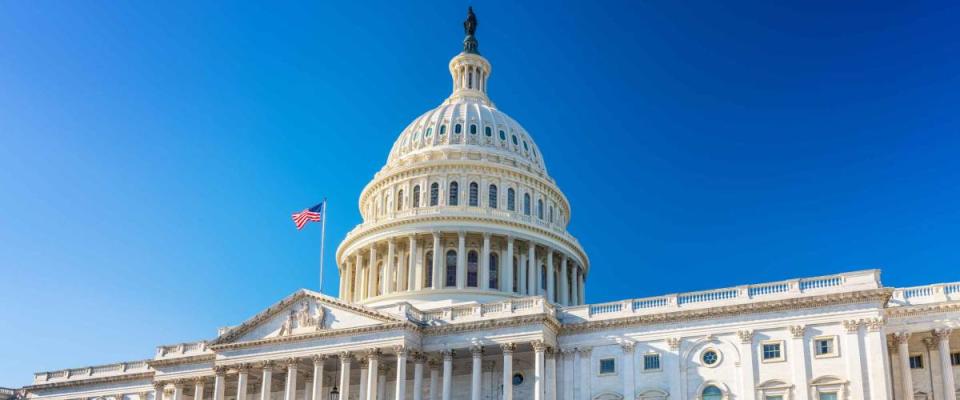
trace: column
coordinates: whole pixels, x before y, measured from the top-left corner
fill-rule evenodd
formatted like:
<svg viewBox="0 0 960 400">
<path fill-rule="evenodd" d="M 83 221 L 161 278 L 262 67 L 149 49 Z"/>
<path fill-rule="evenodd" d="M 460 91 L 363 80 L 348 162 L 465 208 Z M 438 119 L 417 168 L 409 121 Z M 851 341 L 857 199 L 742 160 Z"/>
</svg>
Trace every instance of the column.
<svg viewBox="0 0 960 400">
<path fill-rule="evenodd" d="M 585 271 L 582 271 L 579 275 L 578 289 L 578 293 L 577 297 L 581 304 L 585 304 Z"/>
<path fill-rule="evenodd" d="M 394 384 L 396 395 L 396 400 L 406 400 L 406 367 L 408 351 L 405 347 L 395 347 L 395 351 L 397 356 L 396 381 L 395 386 Z"/>
<path fill-rule="evenodd" d="M 174 391 L 173 400 L 183 400 L 183 381 L 179 379 L 174 382 Z"/>
<path fill-rule="evenodd" d="M 801 325 L 789 326 L 793 339 L 787 343 L 790 348 L 788 354 L 792 354 L 794 358 L 790 364 L 792 372 L 793 381 L 797 383 L 795 386 L 798 399 L 805 399 L 809 398 L 809 388 L 807 384 L 810 380 L 806 367 L 808 358 L 807 353 L 805 335 L 806 327 Z"/>
<path fill-rule="evenodd" d="M 591 355 L 592 349 L 588 347 L 579 348 L 580 358 L 580 365 L 576 367 L 579 368 L 578 376 L 580 383 L 580 400 L 591 400 L 591 389 L 590 380 L 592 376 L 591 367 Z"/>
<path fill-rule="evenodd" d="M 893 340 L 897 347 L 898 355 L 900 364 L 901 382 L 902 393 L 900 397 L 903 399 L 913 399 L 913 390 L 912 377 L 909 362 L 909 350 L 908 341 L 910 336 L 910 332 L 904 332 L 893 333 Z"/>
<path fill-rule="evenodd" d="M 297 370 L 297 360 L 294 358 L 290 358 L 286 360 L 287 372 L 286 383 L 284 395 L 284 400 L 296 400 Z"/>
<path fill-rule="evenodd" d="M 519 264 L 518 269 L 518 293 L 522 295 L 528 295 L 528 288 L 527 279 L 528 275 L 527 270 L 527 253 L 522 251 L 521 250 L 518 258 Z"/>
<path fill-rule="evenodd" d="M 340 399 L 350 399 L 350 383 L 351 361 L 351 356 L 349 352 L 341 352 L 339 355 L 341 365 L 340 370 Z"/>
<path fill-rule="evenodd" d="M 203 400 L 205 387 L 203 378 L 197 378 L 194 383 L 194 400 Z M 122 396 L 118 396 L 116 400 L 122 400 Z M 146 399 L 141 399 L 144 400 Z"/>
<path fill-rule="evenodd" d="M 459 290 L 465 288 L 466 278 L 466 266 L 465 231 L 458 231 L 458 250 L 457 254 L 456 279 L 456 286 Z"/>
<path fill-rule="evenodd" d="M 394 238 L 393 239 L 388 240 L 388 249 L 387 258 L 384 263 L 384 280 L 381 284 L 381 292 L 384 294 L 388 294 L 393 292 L 394 288 L 393 284 L 394 280 L 396 266 L 394 261 L 396 250 L 396 246 Z"/>
<path fill-rule="evenodd" d="M 164 398 L 164 389 L 165 385 L 166 384 L 157 382 L 158 383 L 154 383 L 154 400 L 163 400 Z M 220 375 L 219 375 L 219 376 L 222 382 L 224 376 Z M 222 396 L 221 394 L 221 398 L 222 400 Z M 145 399 L 140 399 L 143 400 Z"/>
<path fill-rule="evenodd" d="M 516 347 L 512 342 L 507 344 L 502 344 L 501 347 L 503 354 L 503 375 L 502 379 L 503 393 L 502 400 L 513 400 L 512 379 L 513 374 L 512 361 L 512 356 Z M 512 246 L 509 247 L 512 251 Z"/>
<path fill-rule="evenodd" d="M 378 382 L 378 390 L 376 391 L 376 395 L 375 400 L 385 400 L 386 376 L 388 370 L 386 366 L 381 365 L 378 370 L 377 380 Z"/>
<path fill-rule="evenodd" d="M 575 353 L 575 349 L 562 349 L 561 354 L 562 375 L 560 380 L 561 392 L 560 400 L 574 400 L 574 366 L 573 359 L 575 356 L 571 353 Z"/>
<path fill-rule="evenodd" d="M 555 290 L 555 274 L 553 260 L 553 252 L 550 248 L 546 248 L 546 262 L 547 290 L 547 301 L 556 303 Z"/>
<path fill-rule="evenodd" d="M 377 400 L 379 377 L 379 367 L 380 351 L 375 349 L 368 353 L 367 357 L 368 361 L 368 373 L 367 375 L 368 379 L 366 392 L 367 396 L 366 400 Z"/>
<path fill-rule="evenodd" d="M 485 290 L 490 289 L 489 283 L 490 281 L 489 270 L 490 250 L 490 233 L 483 233 L 483 242 L 479 270 L 479 279 L 480 281 L 478 287 Z"/>
<path fill-rule="evenodd" d="M 349 263 L 344 260 L 341 260 L 340 264 L 342 267 L 339 272 L 340 274 L 339 287 L 338 294 L 339 298 L 343 300 L 347 300 L 346 288 L 346 283 L 348 279 Z"/>
<path fill-rule="evenodd" d="M 412 235 L 408 239 L 408 277 L 407 290 L 410 291 L 419 290 L 422 279 L 417 272 L 416 266 L 417 252 L 416 236 Z"/>
<path fill-rule="evenodd" d="M 514 239 L 510 236 L 506 236 L 507 247 L 506 256 L 503 263 L 504 267 L 504 279 L 502 283 L 502 290 L 509 292 L 513 292 L 514 273 Z M 508 400 L 505 397 L 504 400 Z"/>
<path fill-rule="evenodd" d="M 441 240 L 439 232 L 433 232 L 433 264 L 432 271 L 433 269 L 432 283 L 434 291 L 442 288 L 441 273 L 441 261 L 444 257 L 441 253 Z"/>
<path fill-rule="evenodd" d="M 378 276 L 377 265 L 377 256 L 376 243 L 370 245 L 369 252 L 367 286 L 367 298 L 371 298 L 377 296 L 377 280 Z"/>
<path fill-rule="evenodd" d="M 952 330 L 949 328 L 935 329 L 933 335 L 937 342 L 942 374 L 943 374 L 942 381 L 945 400 L 957 400 L 955 381 L 950 356 L 950 345 L 949 341 Z"/>
<path fill-rule="evenodd" d="M 635 343 L 631 341 L 624 341 L 621 345 L 623 352 L 622 358 L 623 372 L 623 393 L 625 399 L 633 399 L 635 396 L 636 385 L 635 384 L 634 365 Z"/>
<path fill-rule="evenodd" d="M 358 301 L 362 300 L 365 296 L 366 291 L 362 284 L 363 281 L 362 276 L 362 269 L 363 263 L 361 251 L 357 251 L 355 258 L 355 263 L 353 275 L 354 275 L 354 301 Z"/>
<path fill-rule="evenodd" d="M 482 360 L 483 350 L 481 346 L 471 346 L 472 362 L 472 367 L 471 372 L 472 376 L 471 385 L 471 400 L 481 400 L 481 394 Z"/>
<path fill-rule="evenodd" d="M 850 386 L 851 398 L 868 398 L 868 394 L 864 391 L 864 368 L 861 362 L 860 339 L 860 323 L 856 320 L 843 321 L 843 325 L 846 333 L 843 347 L 841 348 L 848 352 L 844 358 L 847 363 L 847 375 L 850 382 Z"/>
<path fill-rule="evenodd" d="M 544 400 L 545 383 L 544 381 L 545 377 L 544 368 L 544 353 L 547 346 L 541 341 L 537 340 L 532 343 L 535 352 L 534 369 L 534 400 Z"/>
<path fill-rule="evenodd" d="M 271 391 L 272 383 L 272 373 L 273 363 L 268 361 L 263 363 L 261 391 L 261 400 L 270 400 Z"/>
<path fill-rule="evenodd" d="M 569 286 L 567 266 L 567 254 L 561 254 L 560 277 L 560 286 L 559 290 L 560 290 L 559 302 L 563 305 L 570 305 L 569 300 Z"/>
<path fill-rule="evenodd" d="M 311 388 L 313 400 L 326 400 L 323 388 L 324 368 L 324 363 L 327 357 L 326 355 L 314 355 L 312 359 L 313 361 L 313 384 Z"/>
<path fill-rule="evenodd" d="M 891 399 L 891 395 L 889 382 L 890 378 L 890 362 L 888 357 L 886 337 L 883 331 L 884 320 L 881 318 L 872 318 L 863 322 L 866 328 L 864 349 L 866 357 L 868 378 L 869 386 L 870 400 L 887 400 Z"/>
<path fill-rule="evenodd" d="M 579 400 L 583 397 L 581 394 L 583 390 L 582 385 L 582 377 L 583 373 L 582 371 L 581 350 L 577 348 L 573 348 L 573 359 L 572 370 L 573 376 L 571 384 L 572 395 L 571 400 Z"/>
<path fill-rule="evenodd" d="M 533 296 L 538 294 L 539 283 L 538 276 L 536 254 L 536 245 L 534 242 L 530 241 L 528 245 L 527 266 L 527 294 Z"/>
<path fill-rule="evenodd" d="M 428 364 L 430 368 L 430 388 L 428 400 L 437 400 L 439 392 L 440 380 L 439 367 L 439 363 L 435 359 L 431 359 Z"/>
<path fill-rule="evenodd" d="M 546 386 L 545 393 L 545 398 L 548 400 L 556 400 L 557 398 L 556 388 L 557 384 L 557 372 L 556 353 L 553 348 L 548 348 L 545 355 Z"/>
<path fill-rule="evenodd" d="M 452 371 L 453 367 L 452 362 L 454 351 L 452 350 L 446 350 L 442 352 L 443 358 L 443 372 L 442 395 L 442 400 L 451 400 Z"/>
<path fill-rule="evenodd" d="M 420 353 L 416 353 L 414 356 L 414 371 L 413 394 L 413 400 L 422 400 L 423 396 L 423 378 L 424 356 Z"/>
<path fill-rule="evenodd" d="M 215 373 L 214 388 L 213 400 L 224 400 L 225 394 L 225 376 L 226 368 L 222 366 L 216 366 L 214 369 Z M 156 396 L 156 400 L 162 400 L 162 396 Z"/>
<path fill-rule="evenodd" d="M 304 394 L 303 399 L 306 400 L 311 400 L 313 399 L 312 394 L 313 380 L 311 379 L 305 379 L 304 382 Z"/>
<path fill-rule="evenodd" d="M 743 386 L 741 395 L 743 400 L 754 400 L 756 396 L 755 389 L 754 366 L 754 357 L 753 340 L 754 332 L 750 330 L 741 330 L 737 332 L 740 340 L 739 350 L 741 358 L 740 368 L 741 376 L 741 381 Z M 665 367 L 661 365 L 662 370 Z M 854 380 L 851 376 L 849 379 Z"/>
<path fill-rule="evenodd" d="M 247 388 L 249 367 L 245 365 L 239 365 L 238 370 L 237 393 L 236 400 L 246 400 L 247 396 Z"/>
<path fill-rule="evenodd" d="M 358 363 L 360 370 L 360 381 L 358 384 L 359 388 L 358 392 L 358 400 L 367 400 L 367 391 L 368 383 L 370 379 L 368 365 L 369 362 L 366 357 L 361 356 Z"/>
<path fill-rule="evenodd" d="M 579 293 L 579 279 L 578 277 L 579 273 L 579 269 L 578 265 L 574 263 L 573 268 L 571 275 L 572 290 L 571 291 L 571 305 L 580 305 L 580 300 L 578 295 Z"/>
</svg>

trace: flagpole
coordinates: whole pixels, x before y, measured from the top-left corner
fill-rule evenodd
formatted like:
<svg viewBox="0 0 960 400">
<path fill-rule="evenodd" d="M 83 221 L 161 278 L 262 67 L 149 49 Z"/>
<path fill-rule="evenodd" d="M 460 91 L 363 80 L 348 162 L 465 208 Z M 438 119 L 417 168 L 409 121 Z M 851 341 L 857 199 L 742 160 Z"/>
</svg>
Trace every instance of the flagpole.
<svg viewBox="0 0 960 400">
<path fill-rule="evenodd" d="M 320 263 L 319 291 L 322 293 L 324 258 L 325 231 L 326 214 L 327 210 L 326 197 L 323 202 L 323 206 L 321 220 L 322 227 L 321 232 Z"/>
</svg>

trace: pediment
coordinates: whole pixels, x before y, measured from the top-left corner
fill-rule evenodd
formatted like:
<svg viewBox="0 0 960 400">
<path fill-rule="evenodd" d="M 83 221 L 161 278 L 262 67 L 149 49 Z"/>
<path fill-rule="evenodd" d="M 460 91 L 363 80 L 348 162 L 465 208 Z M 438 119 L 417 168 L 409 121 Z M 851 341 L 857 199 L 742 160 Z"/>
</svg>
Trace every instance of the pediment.
<svg viewBox="0 0 960 400">
<path fill-rule="evenodd" d="M 266 339 L 301 336 L 323 331 L 331 331 L 372 326 L 406 321 L 398 317 L 365 307 L 344 302 L 317 292 L 301 289 L 261 312 L 239 325 L 223 332 L 211 345 L 256 341 Z"/>
</svg>

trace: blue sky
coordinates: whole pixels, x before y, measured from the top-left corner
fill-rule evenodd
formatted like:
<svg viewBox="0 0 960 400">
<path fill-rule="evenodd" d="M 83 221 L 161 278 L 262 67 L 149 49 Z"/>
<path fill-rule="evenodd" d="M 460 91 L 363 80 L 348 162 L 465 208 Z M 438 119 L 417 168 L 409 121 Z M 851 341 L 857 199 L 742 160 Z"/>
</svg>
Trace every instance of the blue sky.
<svg viewBox="0 0 960 400">
<path fill-rule="evenodd" d="M 407 123 L 445 98 L 451 88 L 446 63 L 460 49 L 466 2 L 324 3 L 82 2 L 0 2 L 0 319 L 0 386 L 29 384 L 32 372 L 152 357 L 155 345 L 212 338 L 220 326 L 236 324 L 297 289 L 317 287 L 318 226 L 296 232 L 288 215 L 329 197 L 327 264 L 333 266 L 333 248 L 358 221 L 358 193 L 383 163 L 393 141 Z M 733 2 L 648 0 L 622 2 L 475 2 L 481 52 L 494 64 L 489 91 L 499 107 L 522 123 L 540 145 L 548 168 L 573 205 L 571 232 L 578 236 L 593 261 L 587 300 L 597 302 L 868 268 L 882 268 L 885 285 L 902 286 L 960 280 L 960 192 L 960 29 L 957 2 Z M 337 274 L 329 267 L 323 291 L 335 293 Z"/>
</svg>

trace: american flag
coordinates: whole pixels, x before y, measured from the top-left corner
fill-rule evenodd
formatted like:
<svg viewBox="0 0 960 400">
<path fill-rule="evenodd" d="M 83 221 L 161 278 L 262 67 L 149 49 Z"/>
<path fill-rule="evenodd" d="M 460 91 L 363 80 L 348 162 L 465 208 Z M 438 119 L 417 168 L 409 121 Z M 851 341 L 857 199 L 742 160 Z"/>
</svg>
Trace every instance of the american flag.
<svg viewBox="0 0 960 400">
<path fill-rule="evenodd" d="M 301 230 L 309 221 L 317 222 L 322 221 L 324 212 L 325 200 L 324 201 L 314 206 L 292 214 L 292 218 L 298 230 Z"/>
</svg>

